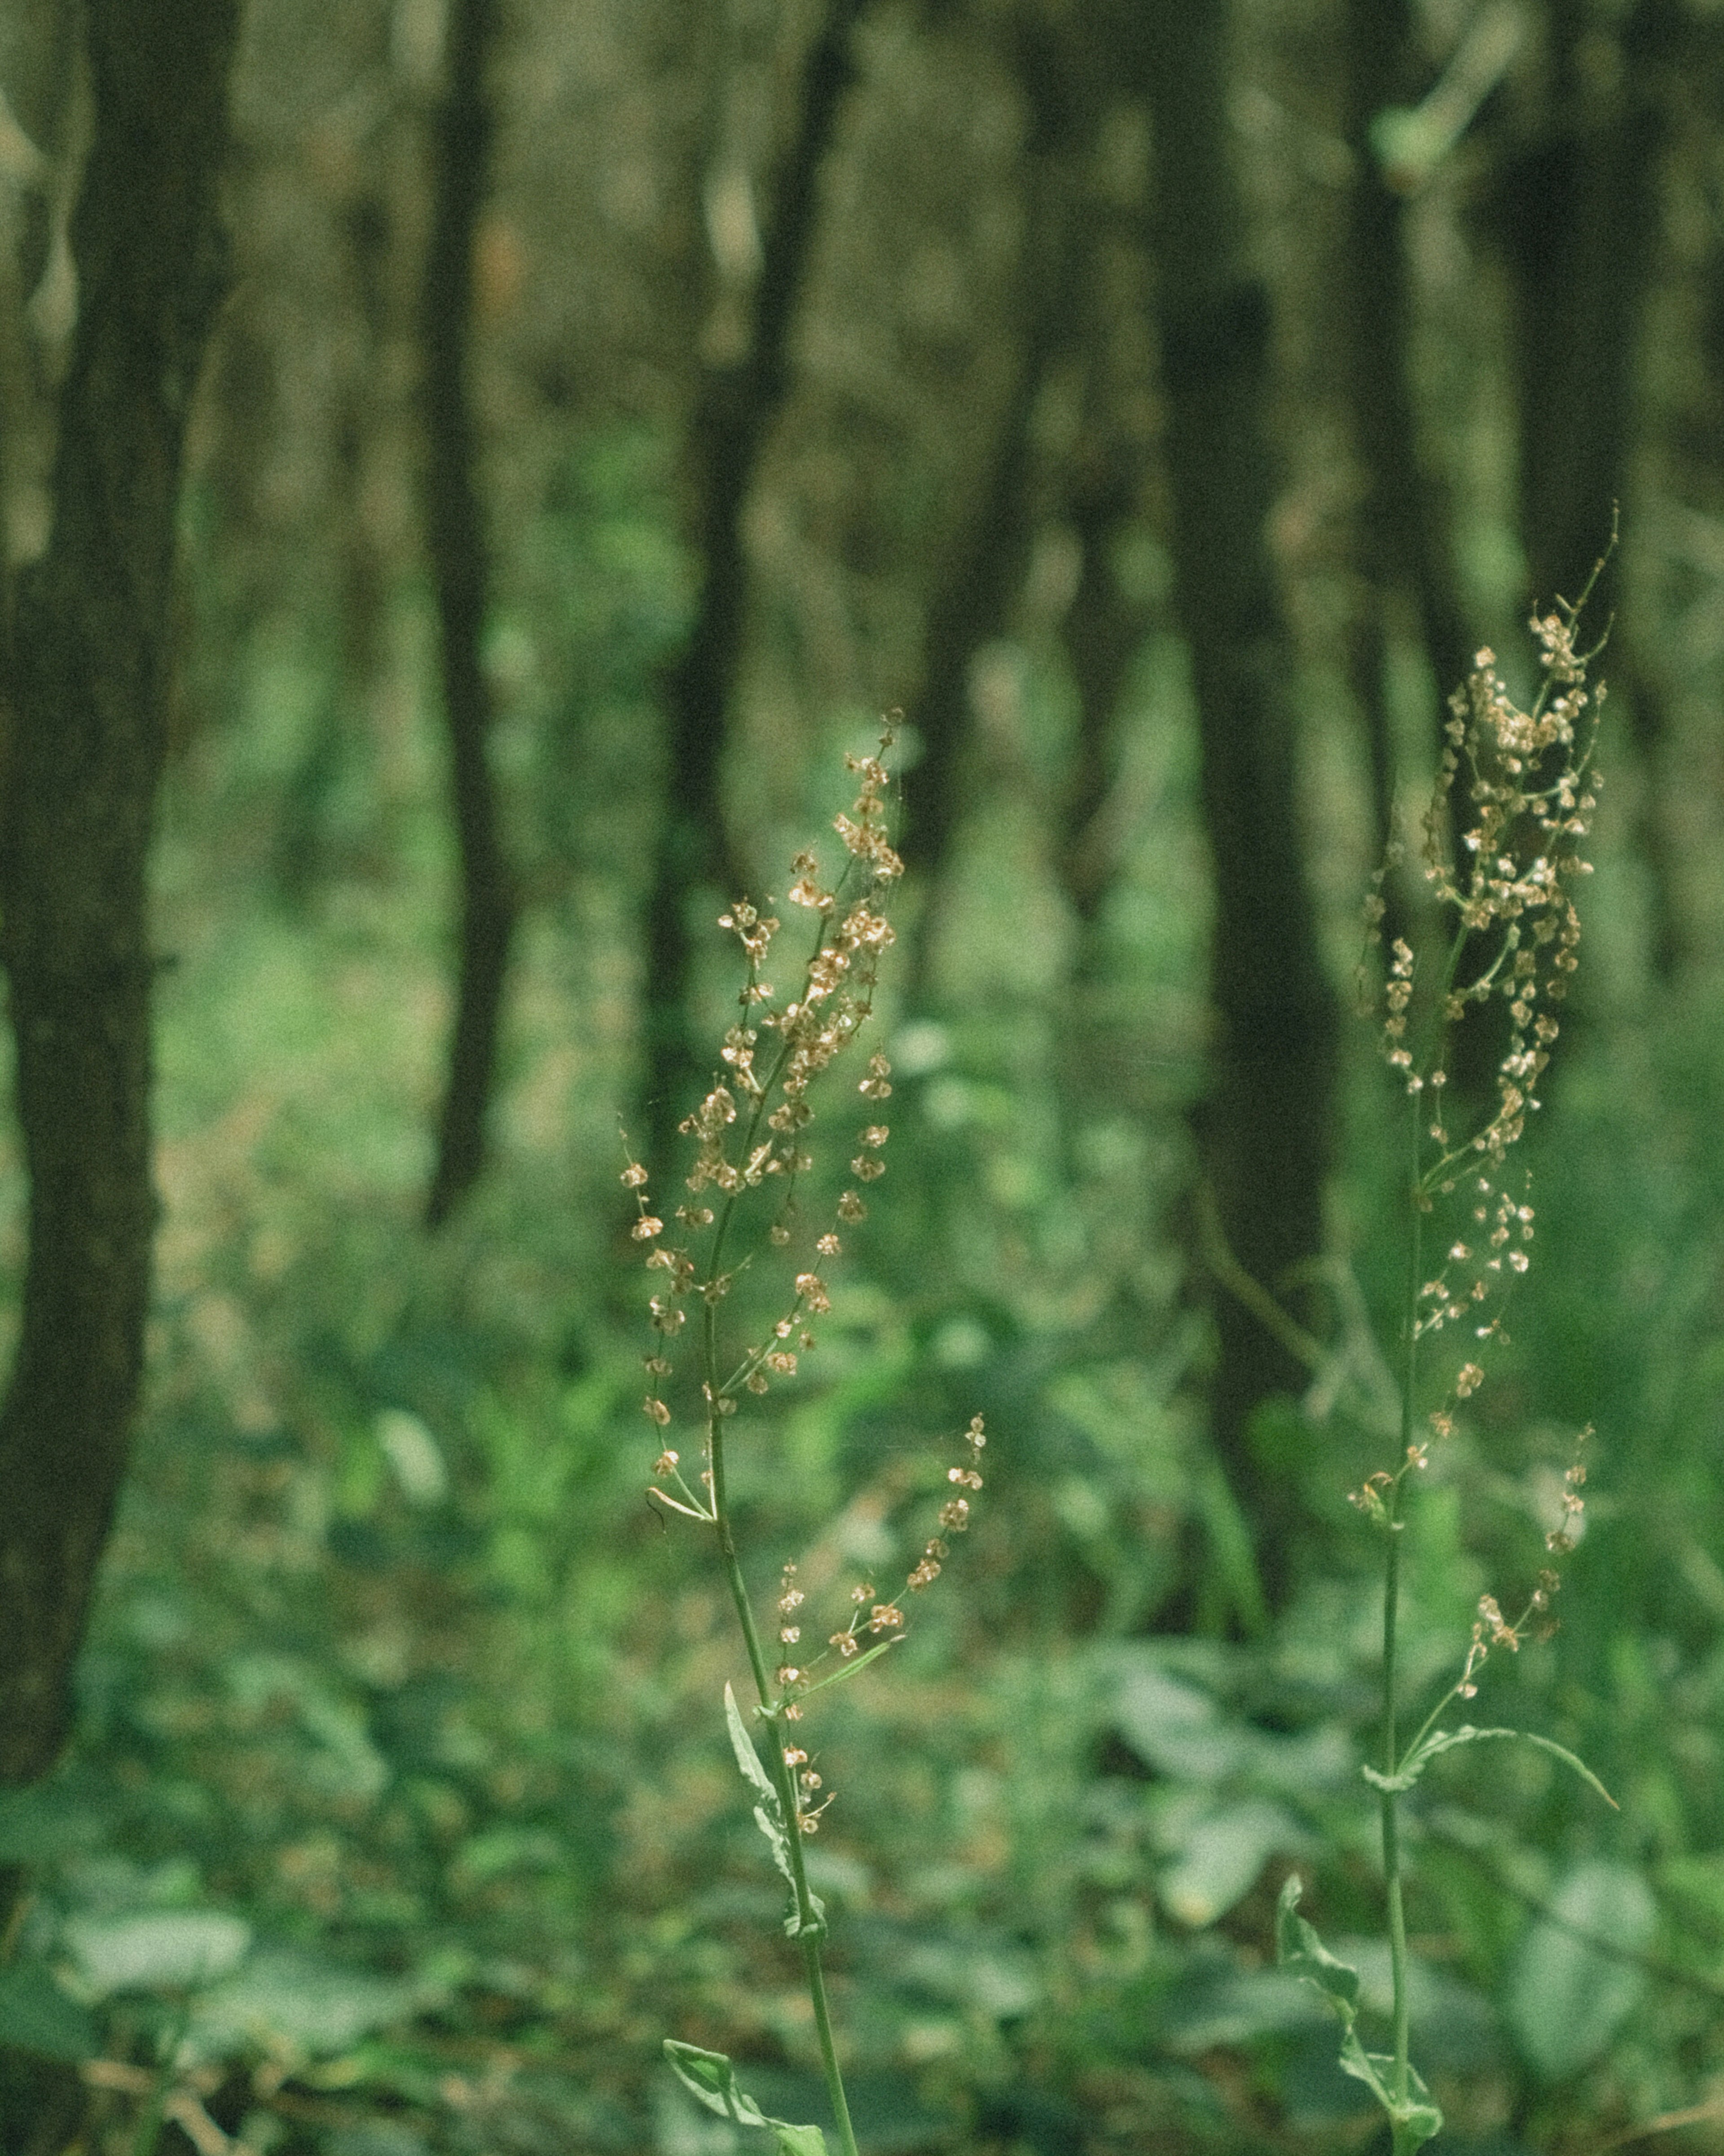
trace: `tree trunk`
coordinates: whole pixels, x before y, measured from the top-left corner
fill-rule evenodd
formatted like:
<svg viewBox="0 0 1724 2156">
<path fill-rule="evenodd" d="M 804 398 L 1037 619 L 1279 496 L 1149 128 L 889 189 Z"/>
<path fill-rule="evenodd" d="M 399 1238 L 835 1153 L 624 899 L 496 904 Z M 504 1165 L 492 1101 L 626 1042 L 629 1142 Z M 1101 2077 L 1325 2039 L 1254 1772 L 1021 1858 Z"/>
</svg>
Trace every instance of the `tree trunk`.
<svg viewBox="0 0 1724 2156">
<path fill-rule="evenodd" d="M 702 582 L 695 619 L 682 650 L 664 681 L 668 736 L 664 810 L 646 907 L 647 1109 L 651 1160 L 660 1176 L 674 1154 L 676 1126 L 711 1074 L 689 1010 L 693 955 L 690 909 L 696 896 L 738 876 L 723 830 L 721 783 L 729 709 L 742 649 L 748 589 L 743 515 L 769 430 L 787 393 L 789 339 L 813 242 L 818 177 L 852 72 L 848 45 L 863 0 L 833 0 L 805 63 L 797 133 L 786 158 L 755 288 L 747 352 L 736 363 L 710 368 L 692 421 L 689 452 Z"/>
<path fill-rule="evenodd" d="M 500 1012 L 518 906 L 500 834 L 498 802 L 486 752 L 491 709 L 482 663 L 489 567 L 475 475 L 476 430 L 469 379 L 473 311 L 473 242 L 487 174 L 491 127 L 484 78 L 495 18 L 494 0 L 454 0 L 449 20 L 447 86 L 437 132 L 435 202 L 424 288 L 428 542 L 439 616 L 442 681 L 449 747 L 451 794 L 461 869 L 459 985 L 434 1171 L 426 1209 L 427 1225 L 439 1226 L 471 1187 L 484 1165 L 485 1116 L 493 1081 Z"/>
<path fill-rule="evenodd" d="M 1323 1184 L 1330 1156 L 1336 1048 L 1334 999 L 1321 963 L 1301 855 L 1292 687 L 1295 664 L 1265 536 L 1273 494 L 1263 408 L 1270 341 L 1269 295 L 1243 264 L 1243 218 L 1229 153 L 1227 96 L 1229 9 L 1216 5 L 1157 9 L 1147 29 L 1147 85 L 1154 116 L 1160 321 L 1178 614 L 1190 654 L 1200 738 L 1202 809 L 1212 855 L 1214 909 L 1209 988 L 1216 1031 L 1209 1093 L 1195 1116 L 1195 1134 L 1223 1230 L 1236 1260 L 1265 1287 L 1284 1293 L 1287 1270 L 1321 1248 Z M 1224 1289 L 1214 1299 L 1219 1360 L 1212 1392 L 1212 1424 L 1218 1455 L 1252 1532 L 1259 1571 L 1271 1608 L 1290 1585 L 1291 1537 L 1301 1512 L 1294 1479 L 1253 1452 L 1249 1423 L 1260 1403 L 1302 1388 L 1300 1366 Z"/>
<path fill-rule="evenodd" d="M 1344 362 L 1363 491 L 1357 516 L 1357 558 L 1361 587 L 1350 657 L 1354 687 L 1366 725 L 1381 839 L 1388 842 L 1394 776 L 1388 712 L 1388 668 L 1391 612 L 1397 597 L 1409 599 L 1434 685 L 1429 753 L 1433 770 L 1439 754 L 1446 696 L 1465 679 L 1472 656 L 1454 564 L 1444 492 L 1420 453 L 1410 347 L 1413 303 L 1403 229 L 1403 200 L 1386 182 L 1372 141 L 1372 123 L 1386 108 L 1411 104 L 1412 23 L 1408 0 L 1347 0 L 1345 26 L 1345 125 L 1354 159 L 1342 281 Z"/>
<path fill-rule="evenodd" d="M 1031 121 L 1024 151 L 1026 205 L 1019 275 L 1019 362 L 973 505 L 955 537 L 928 607 L 922 637 L 920 685 L 909 712 L 921 743 L 921 756 L 906 779 L 899 849 L 923 887 L 903 970 L 905 1000 L 913 1009 L 925 999 L 943 872 L 961 814 L 971 723 L 970 669 L 978 649 L 1008 631 L 1027 570 L 1034 534 L 1033 426 L 1037 405 L 1054 364 L 1072 343 L 1085 244 L 1075 219 L 1079 161 L 1096 120 L 1096 87 L 1084 27 L 1055 28 L 1026 13 L 1014 21 L 1016 71 Z"/>
<path fill-rule="evenodd" d="M 1604 551 L 1629 487 L 1641 330 L 1657 254 L 1660 173 L 1670 118 L 1656 75 L 1678 63 L 1688 32 L 1677 0 L 1636 0 L 1619 25 L 1605 28 L 1583 0 L 1552 0 L 1546 66 L 1549 119 L 1541 136 L 1508 160 L 1494 210 L 1496 229 L 1513 271 L 1517 305 L 1521 535 L 1527 567 L 1527 603 L 1547 608 L 1557 594 L 1573 598 Z M 1631 624 L 1617 635 L 1609 670 L 1629 705 L 1646 779 L 1638 840 L 1650 873 L 1655 958 L 1668 971 L 1680 945 L 1665 831 L 1655 803 L 1662 704 L 1637 656 Z M 1591 618 L 1600 629 L 1619 609 L 1621 560 L 1612 557 L 1596 589 Z M 1617 48 L 1614 70 L 1598 67 L 1598 41 L 1609 35 Z"/>
<path fill-rule="evenodd" d="M 29 1181 L 28 1247 L 17 1359 L 0 1419 L 0 1784 L 24 1783 L 50 1768 L 68 1729 L 69 1681 L 122 1474 L 141 1378 L 156 1205 L 150 1176 L 151 983 L 145 870 L 166 732 L 177 501 L 185 421 L 224 278 L 216 204 L 234 0 L 85 0 L 95 129 L 72 229 L 80 301 L 69 369 L 59 398 L 51 533 L 44 557 L 20 577 L 8 670 L 13 721 L 0 829 L 0 951 L 9 978 L 18 1060 L 18 1103 Z"/>
</svg>

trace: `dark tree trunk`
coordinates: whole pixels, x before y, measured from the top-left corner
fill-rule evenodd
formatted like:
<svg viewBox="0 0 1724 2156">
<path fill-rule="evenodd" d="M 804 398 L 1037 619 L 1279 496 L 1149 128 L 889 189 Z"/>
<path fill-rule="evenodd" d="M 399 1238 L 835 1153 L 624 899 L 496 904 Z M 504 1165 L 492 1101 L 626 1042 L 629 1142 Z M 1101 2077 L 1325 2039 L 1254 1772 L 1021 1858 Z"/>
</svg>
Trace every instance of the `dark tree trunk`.
<svg viewBox="0 0 1724 2156">
<path fill-rule="evenodd" d="M 150 1169 L 151 981 L 145 875 L 169 700 L 176 518 L 185 421 L 224 278 L 216 204 L 235 8 L 229 0 L 85 0 L 95 129 L 72 231 L 81 297 L 69 367 L 59 398 L 52 530 L 45 557 L 20 578 L 8 670 L 13 722 L 0 829 L 0 936 L 17 1040 L 18 1107 L 29 1178 L 28 1248 L 17 1359 L 0 1420 L 0 1783 L 28 1782 L 51 1767 L 68 1728 L 69 1681 L 123 1471 L 141 1378 L 155 1209 Z"/>
<path fill-rule="evenodd" d="M 710 368 L 695 411 L 687 452 L 702 580 L 695 621 L 663 687 L 668 723 L 664 810 L 646 906 L 647 1110 L 652 1161 L 660 1172 L 673 1156 L 676 1125 L 710 1075 L 690 1009 L 693 950 L 690 912 L 699 897 L 741 878 L 725 835 L 721 788 L 730 705 L 741 653 L 748 593 L 743 515 L 769 430 L 787 393 L 789 339 L 813 242 L 818 177 L 852 73 L 849 41 L 863 0 L 833 0 L 805 63 L 797 131 L 784 162 L 755 290 L 747 352 L 736 363 Z"/>
<path fill-rule="evenodd" d="M 1202 809 L 1212 855 L 1214 909 L 1209 989 L 1216 1029 L 1211 1088 L 1195 1119 L 1200 1155 L 1226 1239 L 1237 1261 L 1265 1288 L 1283 1292 L 1288 1270 L 1321 1248 L 1323 1184 L 1330 1156 L 1336 1048 L 1334 999 L 1321 963 L 1301 857 L 1293 701 L 1294 658 L 1265 536 L 1273 495 L 1263 407 L 1270 344 L 1270 297 L 1243 265 L 1241 211 L 1229 149 L 1229 8 L 1213 6 L 1157 9 L 1146 33 L 1155 134 L 1159 305 L 1178 613 L 1190 654 L 1200 733 Z M 1303 1372 L 1255 1317 L 1224 1290 L 1214 1301 L 1219 1358 L 1211 1399 L 1217 1453 L 1251 1530 L 1260 1578 L 1271 1607 L 1289 1587 L 1300 1498 L 1290 1476 L 1253 1453 L 1252 1412 L 1270 1397 L 1301 1389 Z"/>
<path fill-rule="evenodd" d="M 1527 567 L 1527 603 L 1547 608 L 1557 594 L 1573 598 L 1608 546 L 1617 507 L 1628 494 L 1640 336 L 1658 252 L 1660 184 L 1669 111 L 1657 74 L 1676 64 L 1689 32 L 1676 0 L 1638 0 L 1609 32 L 1583 0 L 1552 0 L 1546 64 L 1549 119 L 1542 135 L 1508 160 L 1494 210 L 1497 232 L 1513 270 L 1517 304 L 1521 535 Z M 1614 640 L 1609 670 L 1630 705 L 1637 746 L 1648 776 L 1639 844 L 1651 873 L 1655 958 L 1668 970 L 1679 944 L 1664 827 L 1654 808 L 1662 706 L 1637 658 L 1632 624 L 1624 623 Z M 1595 593 L 1592 619 L 1601 628 L 1619 606 L 1621 563 L 1613 557 Z M 1619 46 L 1615 69 L 1598 68 L 1595 40 L 1609 34 Z"/>
<path fill-rule="evenodd" d="M 447 85 L 437 131 L 434 209 L 424 283 L 428 546 L 439 615 L 442 680 L 449 749 L 450 783 L 461 870 L 459 983 L 435 1167 L 427 1205 L 427 1225 L 438 1227 L 472 1186 L 485 1163 L 485 1118 L 495 1071 L 499 1024 L 518 906 L 500 833 L 498 802 L 486 752 L 491 708 L 481 660 L 488 590 L 488 563 L 475 472 L 476 430 L 469 386 L 475 232 L 487 177 L 491 126 L 484 78 L 495 18 L 494 0 L 454 0 L 449 20 Z"/>
<path fill-rule="evenodd" d="M 922 750 L 906 782 L 899 850 L 923 887 L 903 972 L 905 1000 L 912 1007 L 924 1000 L 943 872 L 961 813 L 971 717 L 970 671 L 978 649 L 1008 630 L 1023 587 L 1034 534 L 1033 421 L 1051 367 L 1071 342 L 1085 242 L 1076 226 L 1076 157 L 1094 125 L 1095 86 L 1086 68 L 1091 59 L 1082 28 L 1059 31 L 1026 13 L 1014 23 L 1016 70 L 1030 117 L 1026 164 L 1025 236 L 1020 260 L 1021 321 L 1018 364 L 975 501 L 953 541 L 929 604 L 923 630 L 919 689 L 909 709 Z"/>
<path fill-rule="evenodd" d="M 1348 208 L 1342 285 L 1345 366 L 1363 492 L 1357 514 L 1357 558 L 1361 588 L 1350 656 L 1354 689 L 1365 721 L 1381 837 L 1388 842 L 1394 777 L 1388 711 L 1388 668 L 1391 613 L 1397 598 L 1408 600 L 1434 683 L 1429 762 L 1437 764 L 1446 697 L 1465 677 L 1472 656 L 1453 562 L 1444 494 L 1420 453 L 1410 347 L 1412 298 L 1403 229 L 1403 198 L 1388 184 L 1372 144 L 1372 123 L 1386 108 L 1413 103 L 1411 11 L 1407 0 L 1347 0 L 1344 47 L 1345 131 L 1356 162 Z"/>
</svg>

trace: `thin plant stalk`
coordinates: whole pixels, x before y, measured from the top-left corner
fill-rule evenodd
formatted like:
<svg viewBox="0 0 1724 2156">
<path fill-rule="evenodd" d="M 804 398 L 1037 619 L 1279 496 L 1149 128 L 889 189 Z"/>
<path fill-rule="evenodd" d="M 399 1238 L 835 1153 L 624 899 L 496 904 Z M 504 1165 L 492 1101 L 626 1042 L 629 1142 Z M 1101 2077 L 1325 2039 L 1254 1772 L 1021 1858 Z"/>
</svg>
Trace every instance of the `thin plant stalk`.
<svg viewBox="0 0 1724 2156">
<path fill-rule="evenodd" d="M 1405 1471 L 1396 1476 L 1386 1501 L 1382 1694 L 1383 1774 L 1385 1784 L 1380 1793 L 1381 1826 L 1391 1952 L 1393 2036 L 1393 2091 L 1398 2102 L 1406 2102 L 1409 2087 L 1409 2047 L 1406 1938 L 1398 1824 L 1399 1791 L 1393 1786 L 1399 1764 L 1398 1742 L 1397 1653 L 1403 1522 L 1399 1512 Z M 1419 1341 L 1419 1291 L 1421 1277 L 1423 1207 L 1419 1186 L 1420 1099 L 1410 1098 L 1411 1171 L 1408 1182 L 1409 1227 L 1401 1397 L 1401 1453 L 1404 1463 L 1414 1444 Z"/>
<path fill-rule="evenodd" d="M 815 1910 L 808 1881 L 801 1834 L 796 1829 L 797 1805 L 791 1771 L 784 1756 L 779 1703 L 775 1700 L 752 1606 L 736 1548 L 726 1495 L 724 1442 L 721 1419 L 715 1410 L 709 1421 L 712 1507 L 721 1563 L 744 1638 L 762 1712 L 771 1732 L 771 1771 L 790 1830 L 788 1840 L 793 1882 L 798 1938 L 822 2058 L 823 2070 L 844 2156 L 857 2156 L 856 2145 L 834 2042 L 825 1989 L 819 1944 L 825 1928 Z M 715 1312 L 708 1306 L 709 1342 L 716 1346 Z M 716 1358 L 709 1352 L 706 1368 L 716 1368 Z"/>
<path fill-rule="evenodd" d="M 1486 1377 L 1477 1355 L 1502 1337 L 1506 1298 L 1529 1266 L 1535 1208 L 1506 1187 L 1506 1158 L 1521 1137 L 1557 1034 L 1582 931 L 1569 886 L 1589 870 L 1576 847 L 1587 833 L 1599 780 L 1593 764 L 1601 691 L 1584 686 L 1592 653 L 1577 649 L 1575 632 L 1591 583 L 1578 600 L 1532 620 L 1544 677 L 1528 709 L 1515 704 L 1489 650 L 1480 650 L 1465 688 L 1451 698 L 1439 785 L 1424 821 L 1424 878 L 1455 927 L 1429 989 L 1415 951 L 1403 935 L 1392 941 L 1382 993 L 1382 1051 L 1408 1098 L 1405 1268 L 1397 1460 L 1348 1495 L 1384 1533 L 1379 1765 L 1362 1769 L 1378 1795 L 1392 1981 L 1393 2051 L 1378 2055 L 1363 2048 L 1360 1974 L 1329 1951 L 1297 1907 L 1304 1889 L 1296 1874 L 1285 1881 L 1276 1917 L 1279 1960 L 1323 1993 L 1342 2026 L 1342 2068 L 1369 2087 L 1389 2118 L 1393 2156 L 1410 2156 L 1442 2131 L 1442 2113 L 1410 2061 L 1408 1969 L 1400 1803 L 1433 1760 L 1460 1746 L 1513 1739 L 1552 1756 L 1614 1804 L 1584 1762 L 1545 1735 L 1501 1727 L 1442 1727 L 1448 1708 L 1476 1696 L 1478 1671 L 1494 1648 L 1516 1652 L 1526 1636 L 1547 1636 L 1559 1574 L 1547 1565 L 1513 1623 L 1491 1594 L 1481 1595 L 1461 1669 L 1408 1743 L 1401 1737 L 1398 1644 L 1406 1491 Z M 1478 1129 L 1451 1136 L 1444 1113 L 1449 1034 L 1475 1007 L 1506 1004 L 1509 1040 L 1497 1068 L 1497 1104 Z M 1583 1431 L 1564 1478 L 1562 1519 L 1544 1537 L 1554 1558 L 1574 1548 L 1583 1502 Z M 1449 1328 L 1454 1361 L 1437 1404 L 1421 1399 L 1421 1338 Z M 1470 828 L 1453 847 L 1449 801 L 1464 762 L 1471 773 Z M 1383 942 L 1383 877 L 1401 854 L 1396 844 L 1366 905 L 1370 940 Z M 1444 1224 L 1427 1279 L 1424 1220 L 1439 1213 Z M 1469 946 L 1489 963 L 1456 986 Z"/>
<path fill-rule="evenodd" d="M 778 1004 L 761 966 L 780 923 L 742 899 L 720 919 L 748 954 L 739 1021 L 725 1034 L 722 1075 L 680 1129 L 699 1143 L 686 1187 L 692 1199 L 711 1188 L 713 1202 L 678 1204 L 675 1218 L 707 1237 L 703 1265 L 647 1205 L 648 1170 L 631 1161 L 621 1177 L 639 1207 L 633 1239 L 652 1245 L 645 1263 L 660 1281 L 649 1308 L 659 1342 L 643 1360 L 654 1387 L 642 1404 L 656 1429 L 672 1426 L 673 1343 L 685 1330 L 697 1363 L 705 1467 L 692 1484 L 670 1445 L 655 1462 L 651 1494 L 666 1510 L 711 1528 L 745 1646 L 770 1757 L 765 1768 L 729 1686 L 725 1703 L 738 1767 L 759 1798 L 754 1814 L 790 1890 L 785 1929 L 799 1947 L 841 2156 L 856 2156 L 856 2144 L 834 2040 L 821 1956 L 827 1922 L 809 1883 L 803 1845 L 832 1799 L 813 1800 L 823 1779 L 791 1732 L 811 1694 L 859 1673 L 904 1635 L 901 1596 L 877 1600 L 872 1584 L 853 1588 L 849 1622 L 804 1661 L 795 1564 L 784 1566 L 777 1604 L 780 1656 L 770 1658 L 739 1557 L 727 1484 L 726 1424 L 742 1402 L 797 1371 L 793 1334 L 804 1352 L 815 1344 L 808 1326 L 832 1307 L 815 1263 L 841 1252 L 839 1229 L 866 1217 L 861 1192 L 882 1174 L 889 1127 L 875 1119 L 890 1091 L 889 1059 L 875 1053 L 857 1089 L 868 1106 L 847 1188 L 762 1343 L 741 1349 L 725 1339 L 720 1309 L 736 1283 L 772 1250 L 788 1250 L 798 1231 L 795 1193 L 812 1160 L 804 1148 L 810 1086 L 853 1042 L 871 1014 L 878 957 L 894 939 L 877 896 L 902 870 L 885 833 L 885 752 L 893 740 L 890 721 L 880 736 L 880 757 L 846 759 L 862 783 L 851 814 L 834 819 L 849 859 L 832 889 L 824 890 L 813 853 L 797 855 L 788 901 L 814 911 L 818 923 L 793 999 Z M 767 2118 L 741 2089 L 724 2056 L 667 2040 L 670 2065 L 700 2103 L 736 2123 L 773 2129 L 782 2156 L 825 2148 L 819 2130 Z M 973 1417 L 936 1523 L 947 1535 L 966 1531 L 986 1436 L 980 1416 Z M 748 1194 L 777 1199 L 759 1246 L 730 1255 Z M 925 1542 L 902 1591 L 918 1594 L 940 1573 L 949 1548 L 938 1532 Z M 775 1030 L 778 1043 L 769 1058 L 761 1040 Z M 814 1674 L 832 1656 L 838 1667 Z"/>
</svg>

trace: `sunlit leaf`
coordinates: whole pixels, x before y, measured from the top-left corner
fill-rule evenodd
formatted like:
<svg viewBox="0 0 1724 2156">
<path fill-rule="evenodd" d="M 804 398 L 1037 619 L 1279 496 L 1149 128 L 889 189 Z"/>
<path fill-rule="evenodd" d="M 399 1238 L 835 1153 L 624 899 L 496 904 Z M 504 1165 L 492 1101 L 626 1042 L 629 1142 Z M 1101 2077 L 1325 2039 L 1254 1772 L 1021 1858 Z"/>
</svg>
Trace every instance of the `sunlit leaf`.
<svg viewBox="0 0 1724 2156">
<path fill-rule="evenodd" d="M 1505 2013 L 1523 2054 L 1542 2078 L 1563 2080 L 1599 2057 L 1644 1989 L 1644 1973 L 1630 1963 L 1600 1951 L 1577 1933 L 1589 1933 L 1631 1953 L 1646 1944 L 1655 1924 L 1655 1907 L 1647 1882 L 1638 1871 L 1607 1861 L 1590 1860 L 1572 1870 L 1552 1899 L 1550 1914 L 1533 1920 L 1512 1960 Z"/>
<path fill-rule="evenodd" d="M 121 1991 L 196 1989 L 210 1984 L 237 1967 L 252 1942 L 252 1928 L 236 1914 L 211 1910 L 152 1911 L 115 1916 L 81 1915 L 69 1920 L 64 1933 L 80 1978 L 98 1996 Z"/>
</svg>

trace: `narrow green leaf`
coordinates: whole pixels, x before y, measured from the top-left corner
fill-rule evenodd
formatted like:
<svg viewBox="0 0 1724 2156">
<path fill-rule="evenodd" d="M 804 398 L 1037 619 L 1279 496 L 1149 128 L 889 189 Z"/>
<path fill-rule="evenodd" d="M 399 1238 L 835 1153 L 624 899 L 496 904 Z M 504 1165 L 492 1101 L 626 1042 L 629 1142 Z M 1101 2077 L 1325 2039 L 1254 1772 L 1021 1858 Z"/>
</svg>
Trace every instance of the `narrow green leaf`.
<svg viewBox="0 0 1724 2156">
<path fill-rule="evenodd" d="M 1365 2051 L 1355 2030 L 1349 2026 L 1345 2031 L 1339 2057 L 1339 2064 L 1342 2071 L 1367 2086 L 1386 2111 L 1393 2111 L 1393 2102 L 1385 2082 L 1380 2078 L 1375 2057 Z"/>
<path fill-rule="evenodd" d="M 726 1722 L 739 1769 L 762 1799 L 755 1806 L 752 1815 L 771 1848 L 774 1862 L 790 1890 L 793 1910 L 785 1927 L 793 1937 L 798 1936 L 801 1928 L 797 1912 L 795 1880 L 780 1797 L 757 1753 L 741 1717 L 731 1686 L 726 1682 L 724 1696 Z"/>
<path fill-rule="evenodd" d="M 1465 1724 L 1454 1730 L 1434 1732 L 1404 1765 L 1402 1774 L 1415 1780 L 1430 1758 L 1459 1746 L 1486 1740 L 1516 1740 L 1543 1751 L 1573 1771 L 1614 1809 L 1620 1809 L 1602 1783 L 1576 1754 L 1547 1737 L 1505 1727 L 1479 1728 Z"/>
<path fill-rule="evenodd" d="M 782 1822 L 782 1811 L 777 1789 L 762 1763 L 740 1714 L 732 1688 L 727 1681 L 724 1692 L 725 1709 L 731 1740 L 740 1771 L 759 1793 L 768 1810 Z"/>
<path fill-rule="evenodd" d="M 828 1676 L 805 1688 L 799 1697 L 805 1699 L 820 1691 L 846 1681 L 858 1674 L 870 1663 L 901 1642 L 904 1635 L 897 1635 L 885 1640 L 841 1666 Z"/>
<path fill-rule="evenodd" d="M 1296 1912 L 1303 1886 L 1297 1874 L 1290 1874 L 1285 1884 L 1278 1904 L 1276 1934 L 1278 1964 L 1281 1969 L 1313 1983 L 1328 1999 L 1349 2033 L 1358 2011 L 1360 1982 L 1357 1972 L 1328 1952 L 1314 1928 Z"/>
<path fill-rule="evenodd" d="M 706 2107 L 730 2120 L 747 2125 L 763 2127 L 770 2123 L 754 2101 L 739 2089 L 731 2062 L 726 2056 L 666 2038 L 663 2046 L 668 2062 L 682 2083 Z"/>
<path fill-rule="evenodd" d="M 824 2138 L 818 2127 L 789 2123 L 765 2115 L 753 2099 L 738 2087 L 733 2065 L 727 2056 L 667 2038 L 663 2045 L 667 2061 L 686 2088 L 707 2108 L 736 2123 L 771 2129 L 775 2138 L 775 2156 L 827 2156 Z"/>
</svg>

